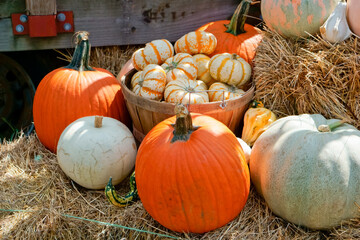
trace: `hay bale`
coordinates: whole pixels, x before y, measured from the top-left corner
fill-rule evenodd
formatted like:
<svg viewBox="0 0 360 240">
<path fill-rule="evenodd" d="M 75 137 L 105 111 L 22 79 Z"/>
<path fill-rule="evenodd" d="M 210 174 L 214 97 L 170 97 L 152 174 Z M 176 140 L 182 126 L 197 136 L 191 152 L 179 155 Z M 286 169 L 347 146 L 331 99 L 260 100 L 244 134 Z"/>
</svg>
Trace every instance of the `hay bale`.
<svg viewBox="0 0 360 240">
<path fill-rule="evenodd" d="M 253 79 L 256 86 L 255 99 L 263 101 L 264 105 L 272 110 L 280 117 L 289 115 L 307 113 L 319 113 L 328 118 L 336 118 L 343 119 L 360 129 L 360 99 L 359 95 L 360 85 L 360 44 L 358 38 L 352 37 L 346 41 L 338 44 L 332 44 L 325 41 L 320 36 L 313 36 L 308 39 L 304 39 L 300 41 L 285 39 L 278 34 L 265 28 L 265 35 L 262 42 L 258 48 L 256 56 L 254 60 Z"/>
<path fill-rule="evenodd" d="M 34 133 L 28 137 L 21 136 L 12 142 L 4 142 L 0 147 L 0 239 L 122 239 L 171 239 L 162 235 L 185 239 L 340 239 L 360 239 L 360 220 L 345 221 L 342 226 L 326 231 L 311 231 L 287 222 L 273 214 L 264 201 L 255 191 L 252 186 L 248 201 L 239 216 L 223 227 L 205 234 L 185 234 L 173 232 L 163 227 L 151 218 L 139 201 L 125 208 L 118 208 L 109 204 L 102 190 L 88 190 L 77 185 L 65 176 L 57 163 L 56 156 L 44 148 Z M 128 178 L 116 187 L 119 194 L 124 194 L 129 190 Z M 108 224 L 115 224 L 124 226 L 124 228 Z"/>
</svg>

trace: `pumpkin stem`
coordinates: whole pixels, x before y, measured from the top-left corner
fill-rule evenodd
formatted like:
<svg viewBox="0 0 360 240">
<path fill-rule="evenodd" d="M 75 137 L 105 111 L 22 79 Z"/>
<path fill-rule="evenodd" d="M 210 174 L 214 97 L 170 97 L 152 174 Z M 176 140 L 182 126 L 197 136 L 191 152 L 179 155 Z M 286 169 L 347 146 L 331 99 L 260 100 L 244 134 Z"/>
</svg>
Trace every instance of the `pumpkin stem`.
<svg viewBox="0 0 360 240">
<path fill-rule="evenodd" d="M 95 119 L 94 124 L 95 128 L 101 128 L 102 126 L 102 124 L 103 116 L 95 116 Z"/>
<path fill-rule="evenodd" d="M 75 36 L 76 40 L 76 45 L 74 53 L 71 61 L 70 64 L 65 67 L 66 68 L 76 70 L 81 72 L 82 71 L 96 71 L 91 67 L 89 65 L 90 50 L 91 46 L 88 40 L 88 37 L 89 33 L 85 31 L 79 31 L 81 32 L 77 32 Z"/>
<path fill-rule="evenodd" d="M 247 15 L 249 11 L 250 5 L 252 1 L 250 0 L 242 0 L 236 9 L 233 15 L 229 24 L 225 24 L 226 29 L 227 28 L 226 32 L 229 33 L 230 33 L 236 36 L 238 35 L 246 32 L 244 28 Z"/>
<path fill-rule="evenodd" d="M 251 106 L 249 107 L 253 108 L 257 108 L 264 107 L 263 103 L 260 101 L 254 100 L 251 104 Z"/>
<path fill-rule="evenodd" d="M 319 125 L 318 127 L 318 131 L 321 132 L 330 132 L 336 128 L 340 126 L 347 121 L 344 120 L 340 120 L 328 125 Z"/>
<path fill-rule="evenodd" d="M 175 106 L 176 121 L 174 125 L 173 124 L 174 129 L 173 133 L 174 135 L 171 141 L 171 143 L 178 141 L 187 141 L 190 137 L 191 133 L 198 129 L 200 127 L 196 126 L 193 126 L 191 116 L 188 110 L 184 105 L 180 103 Z"/>
</svg>

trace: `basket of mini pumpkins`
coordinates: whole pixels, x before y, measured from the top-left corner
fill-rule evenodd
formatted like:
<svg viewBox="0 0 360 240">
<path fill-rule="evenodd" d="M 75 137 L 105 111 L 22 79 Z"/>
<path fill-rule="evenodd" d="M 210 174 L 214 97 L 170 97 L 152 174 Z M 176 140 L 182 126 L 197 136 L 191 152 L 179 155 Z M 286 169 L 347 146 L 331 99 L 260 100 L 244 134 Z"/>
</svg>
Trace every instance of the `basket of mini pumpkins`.
<svg viewBox="0 0 360 240">
<path fill-rule="evenodd" d="M 176 103 L 181 103 L 187 106 L 189 111 L 203 114 L 213 117 L 226 125 L 236 134 L 240 129 L 243 116 L 254 94 L 254 87 L 251 82 L 251 65 L 235 53 L 220 53 L 210 57 L 217 45 L 217 39 L 213 34 L 205 31 L 194 31 L 186 34 L 173 44 L 165 39 L 154 40 L 146 44 L 144 48 L 136 50 L 129 61 L 134 67 L 120 78 L 122 90 L 133 124 L 133 133 L 136 139 L 140 142 L 153 127 L 160 122 L 174 115 L 174 110 Z"/>
</svg>

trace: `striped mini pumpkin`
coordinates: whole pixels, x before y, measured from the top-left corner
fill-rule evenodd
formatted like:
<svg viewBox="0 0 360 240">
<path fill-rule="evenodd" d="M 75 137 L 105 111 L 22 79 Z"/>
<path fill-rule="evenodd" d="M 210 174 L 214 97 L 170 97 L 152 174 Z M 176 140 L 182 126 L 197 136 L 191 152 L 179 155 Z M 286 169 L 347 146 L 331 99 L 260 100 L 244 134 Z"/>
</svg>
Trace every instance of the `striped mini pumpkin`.
<svg viewBox="0 0 360 240">
<path fill-rule="evenodd" d="M 234 86 L 229 85 L 225 83 L 219 82 L 215 82 L 210 86 L 208 94 L 209 94 L 209 98 L 210 102 L 221 101 L 230 99 L 242 96 L 245 92 L 245 91 Z"/>
<path fill-rule="evenodd" d="M 132 54 L 131 61 L 132 59 L 132 64 L 136 70 L 140 71 L 142 70 L 149 64 L 146 59 L 144 53 L 144 48 L 141 48 L 137 50 Z"/>
<path fill-rule="evenodd" d="M 165 39 L 161 39 L 159 40 L 155 40 L 150 42 L 146 44 L 144 48 L 141 48 L 134 52 L 132 56 L 132 62 L 133 64 L 135 69 L 139 71 L 144 69 L 148 64 L 156 64 L 160 65 L 165 62 L 165 60 L 174 55 L 174 49 L 173 45 L 167 40 Z"/>
<path fill-rule="evenodd" d="M 229 85 L 240 86 L 246 83 L 250 79 L 251 75 L 251 68 L 250 64 L 246 62 L 246 61 L 237 54 L 223 53 L 215 55 L 210 59 L 209 64 L 209 70 L 211 75 L 215 80 L 229 84 Z"/>
<path fill-rule="evenodd" d="M 196 65 L 191 55 L 186 53 L 179 53 L 174 56 L 167 59 L 164 64 L 162 64 L 163 69 L 166 71 L 167 77 L 167 82 L 168 82 L 181 78 L 187 79 L 196 80 L 198 70 Z"/>
<path fill-rule="evenodd" d="M 263 19 L 267 26 L 276 31 L 283 36 L 295 38 L 300 37 L 308 37 L 310 33 L 313 35 L 319 32 L 319 28 L 326 20 L 334 10 L 339 0 L 261 0 L 261 11 Z"/>
<path fill-rule="evenodd" d="M 145 67 L 143 71 L 140 71 L 134 74 L 131 80 L 131 86 L 132 90 L 135 94 L 148 99 L 158 100 L 162 99 L 166 83 L 166 74 L 162 67 L 158 65 L 154 64 L 150 64 Z"/>
<path fill-rule="evenodd" d="M 207 88 L 206 84 L 202 80 L 197 80 L 181 79 L 181 78 L 170 82 L 167 84 L 164 93 L 164 98 L 166 102 L 178 103 L 187 104 L 197 104 L 204 103 L 209 101 L 208 93 L 206 92 Z"/>
<path fill-rule="evenodd" d="M 176 54 L 177 53 L 188 53 L 192 55 L 202 53 L 209 55 L 210 54 L 214 51 L 217 45 L 217 40 L 215 36 L 211 33 L 210 33 L 203 31 L 193 31 L 195 32 L 190 32 L 181 37 L 180 39 L 176 41 L 174 46 Z"/>
<path fill-rule="evenodd" d="M 167 40 L 165 39 L 161 39 L 159 40 L 155 40 L 148 43 L 146 45 L 144 49 L 144 53 L 146 60 L 150 63 L 152 63 L 160 65 L 165 62 L 165 60 L 174 55 L 174 49 L 173 45 Z"/>
<path fill-rule="evenodd" d="M 206 55 L 202 54 L 194 54 L 193 57 L 195 63 L 198 69 L 197 79 L 200 80 L 204 81 L 207 85 L 208 86 L 212 86 L 210 85 L 216 81 L 211 77 L 208 67 L 208 64 L 210 60 L 210 57 Z"/>
</svg>

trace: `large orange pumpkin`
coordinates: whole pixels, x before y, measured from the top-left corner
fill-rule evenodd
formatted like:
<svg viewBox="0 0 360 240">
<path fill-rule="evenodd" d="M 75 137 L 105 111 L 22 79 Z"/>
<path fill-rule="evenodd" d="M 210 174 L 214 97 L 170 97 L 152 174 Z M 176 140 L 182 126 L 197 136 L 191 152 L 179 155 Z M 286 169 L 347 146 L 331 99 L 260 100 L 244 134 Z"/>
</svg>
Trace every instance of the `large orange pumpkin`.
<svg viewBox="0 0 360 240">
<path fill-rule="evenodd" d="M 36 132 L 39 139 L 44 146 L 53 152 L 56 152 L 57 143 L 63 130 L 71 123 L 79 118 L 92 115 L 100 115 L 115 118 L 130 126 L 130 121 L 123 96 L 120 90 L 120 85 L 112 74 L 106 70 L 99 68 L 93 68 L 88 65 L 90 50 L 90 46 L 87 32 L 80 32 L 77 36 L 77 45 L 72 60 L 68 66 L 54 70 L 45 76 L 40 83 L 35 94 L 33 108 L 33 118 Z"/>
<path fill-rule="evenodd" d="M 249 63 L 251 63 L 256 53 L 256 49 L 260 43 L 263 37 L 261 31 L 257 28 L 251 25 L 245 23 L 246 17 L 248 13 L 250 5 L 252 1 L 250 0 L 242 0 L 240 4 L 239 4 L 230 21 L 226 20 L 217 21 L 208 23 L 196 30 L 200 30 L 212 33 L 217 39 L 217 46 L 214 52 L 208 56 L 213 56 L 220 53 L 235 53 L 244 59 Z"/>
<path fill-rule="evenodd" d="M 178 110 L 176 116 L 165 120 L 156 125 L 146 136 L 140 145 L 137 156 L 135 169 L 136 173 L 136 182 L 140 198 L 146 211 L 157 221 L 168 229 L 179 232 L 203 233 L 220 227 L 226 224 L 237 216 L 243 208 L 247 200 L 250 186 L 249 170 L 245 158 L 244 153 L 236 137 L 225 125 L 211 117 L 199 114 L 190 115 L 184 105 L 178 105 L 174 108 Z"/>
</svg>

